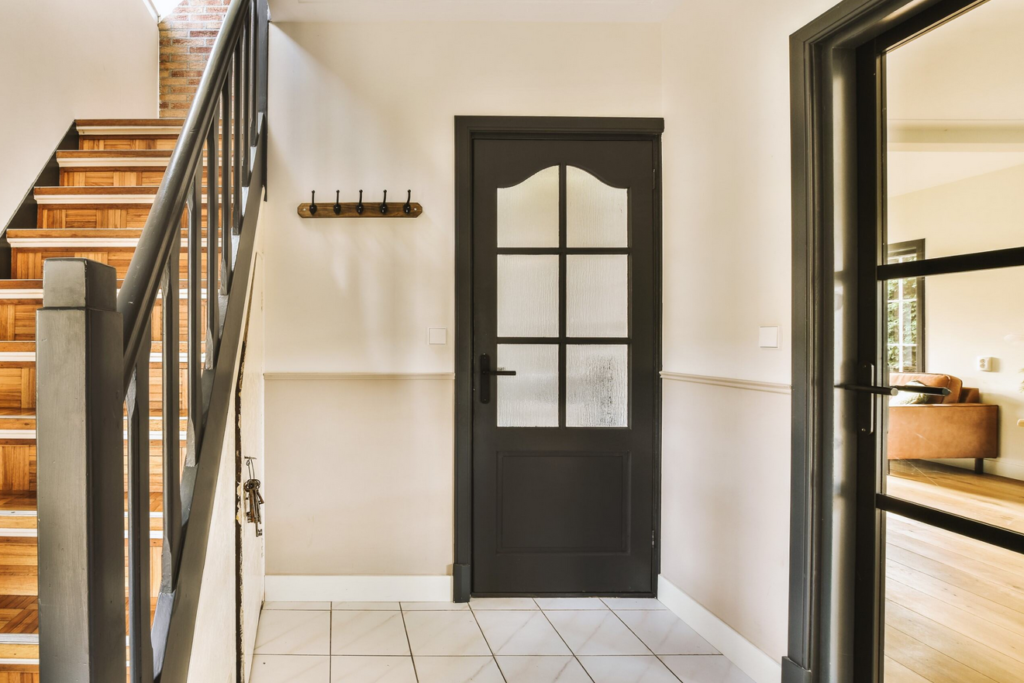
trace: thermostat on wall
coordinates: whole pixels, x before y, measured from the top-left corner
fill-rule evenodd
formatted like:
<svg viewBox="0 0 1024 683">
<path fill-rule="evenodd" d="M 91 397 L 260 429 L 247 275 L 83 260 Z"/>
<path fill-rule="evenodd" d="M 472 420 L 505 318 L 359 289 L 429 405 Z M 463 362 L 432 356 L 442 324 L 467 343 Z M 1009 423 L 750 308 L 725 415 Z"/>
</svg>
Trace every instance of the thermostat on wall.
<svg viewBox="0 0 1024 683">
<path fill-rule="evenodd" d="M 779 348 L 780 340 L 780 328 L 777 326 L 761 326 L 759 329 L 759 348 L 774 349 Z"/>
</svg>

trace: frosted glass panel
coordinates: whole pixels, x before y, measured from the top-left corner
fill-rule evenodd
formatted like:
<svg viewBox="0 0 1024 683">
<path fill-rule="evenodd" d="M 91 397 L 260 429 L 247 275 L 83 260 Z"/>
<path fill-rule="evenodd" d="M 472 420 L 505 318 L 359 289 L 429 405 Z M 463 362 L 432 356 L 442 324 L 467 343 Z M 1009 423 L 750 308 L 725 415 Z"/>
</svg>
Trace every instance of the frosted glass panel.
<svg viewBox="0 0 1024 683">
<path fill-rule="evenodd" d="M 628 345 L 568 345 L 566 349 L 566 424 L 570 427 L 628 427 Z"/>
<path fill-rule="evenodd" d="M 556 165 L 538 172 L 520 184 L 509 188 L 498 188 L 497 193 L 497 247 L 559 247 L 559 170 Z"/>
<path fill-rule="evenodd" d="M 557 255 L 498 255 L 497 286 L 497 333 L 499 337 L 557 337 L 559 328 L 559 261 Z"/>
<path fill-rule="evenodd" d="M 582 169 L 568 166 L 566 177 L 567 247 L 628 247 L 627 224 L 628 191 L 607 185 Z"/>
<path fill-rule="evenodd" d="M 559 422 L 558 345 L 500 344 L 497 348 L 498 368 L 517 371 L 515 376 L 498 376 L 497 381 L 497 423 L 499 427 L 557 427 Z"/>
<path fill-rule="evenodd" d="M 572 337 L 628 337 L 628 300 L 629 296 L 628 259 L 627 255 L 567 255 L 567 334 Z"/>
</svg>

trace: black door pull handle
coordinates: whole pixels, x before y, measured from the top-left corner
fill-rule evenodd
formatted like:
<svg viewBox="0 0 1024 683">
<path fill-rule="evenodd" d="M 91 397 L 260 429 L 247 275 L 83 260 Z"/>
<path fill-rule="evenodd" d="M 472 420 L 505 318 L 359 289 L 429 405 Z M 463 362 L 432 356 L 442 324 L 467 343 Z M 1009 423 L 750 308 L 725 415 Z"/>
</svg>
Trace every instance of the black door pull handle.
<svg viewBox="0 0 1024 683">
<path fill-rule="evenodd" d="M 484 404 L 490 403 L 491 393 L 491 376 L 515 376 L 517 373 L 513 370 L 506 370 L 502 368 L 491 370 L 490 358 L 488 354 L 481 354 L 479 361 L 478 371 L 479 377 L 479 394 L 480 402 Z"/>
<path fill-rule="evenodd" d="M 896 396 L 900 391 L 904 392 L 942 396 L 949 396 L 951 392 L 948 388 L 911 385 L 887 386 L 871 386 L 844 384 L 836 384 L 835 388 L 858 392 L 887 396 Z"/>
</svg>

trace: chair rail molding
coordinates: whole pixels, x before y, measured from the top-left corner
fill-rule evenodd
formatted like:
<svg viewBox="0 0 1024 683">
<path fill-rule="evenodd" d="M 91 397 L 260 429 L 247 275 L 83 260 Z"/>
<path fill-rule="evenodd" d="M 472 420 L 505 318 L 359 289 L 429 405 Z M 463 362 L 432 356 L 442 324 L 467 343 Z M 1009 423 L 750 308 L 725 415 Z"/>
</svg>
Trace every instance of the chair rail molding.
<svg viewBox="0 0 1024 683">
<path fill-rule="evenodd" d="M 430 373 L 426 372 L 267 372 L 263 374 L 265 380 L 292 381 L 347 381 L 388 380 L 398 381 L 411 380 L 455 381 L 455 372 Z"/>
<path fill-rule="evenodd" d="M 691 374 L 668 371 L 663 371 L 659 374 L 662 380 L 675 381 L 687 383 L 708 385 L 743 390 L 786 395 L 790 395 L 792 391 L 791 385 L 785 384 L 735 378 L 727 378 L 695 374 Z"/>
</svg>

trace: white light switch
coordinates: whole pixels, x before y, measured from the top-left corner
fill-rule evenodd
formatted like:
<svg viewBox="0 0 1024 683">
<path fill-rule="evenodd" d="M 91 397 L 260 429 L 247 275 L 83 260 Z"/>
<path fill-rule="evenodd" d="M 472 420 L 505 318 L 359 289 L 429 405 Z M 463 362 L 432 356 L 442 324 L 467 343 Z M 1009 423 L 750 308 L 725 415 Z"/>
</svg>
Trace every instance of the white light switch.
<svg viewBox="0 0 1024 683">
<path fill-rule="evenodd" d="M 991 357 L 977 357 L 977 370 L 984 372 L 994 372 L 996 369 L 996 359 Z"/>
<path fill-rule="evenodd" d="M 447 328 L 428 328 L 428 344 L 433 345 L 447 345 Z"/>
<path fill-rule="evenodd" d="M 780 338 L 780 328 L 777 326 L 761 326 L 759 329 L 759 348 L 774 349 L 779 348 Z"/>
</svg>

